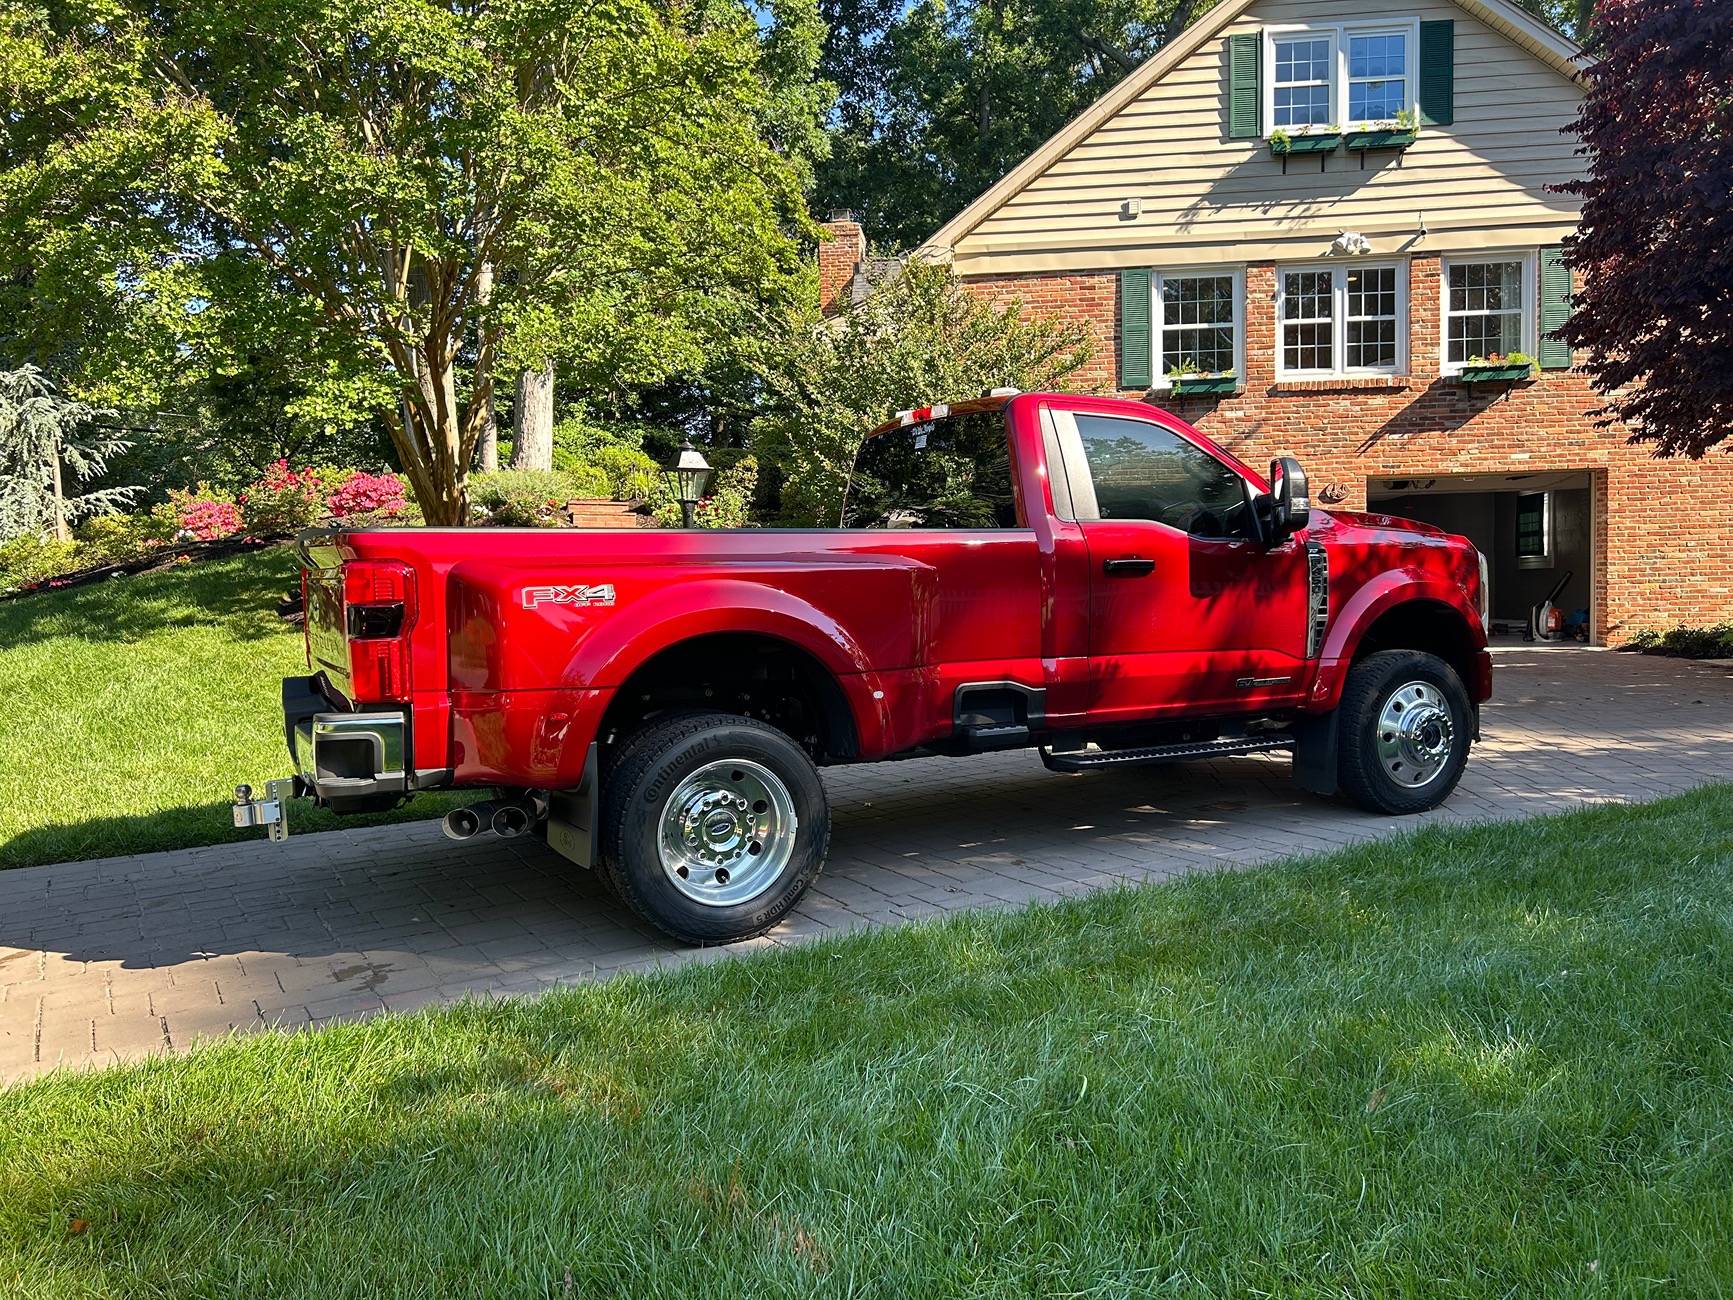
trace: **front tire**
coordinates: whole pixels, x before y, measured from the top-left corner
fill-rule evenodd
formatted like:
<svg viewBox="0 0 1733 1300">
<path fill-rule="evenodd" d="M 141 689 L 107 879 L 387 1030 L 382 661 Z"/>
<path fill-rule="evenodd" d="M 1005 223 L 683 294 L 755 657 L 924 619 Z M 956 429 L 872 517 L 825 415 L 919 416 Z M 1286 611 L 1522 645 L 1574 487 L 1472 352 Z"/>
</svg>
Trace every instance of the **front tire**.
<svg viewBox="0 0 1733 1300">
<path fill-rule="evenodd" d="M 1437 806 L 1455 789 L 1465 767 L 1472 736 L 1472 710 L 1466 691 L 1454 670 L 1439 657 L 1418 651 L 1396 650 L 1373 653 L 1351 665 L 1339 709 L 1339 776 L 1341 789 L 1368 811 L 1400 815 L 1422 812 Z"/>
<path fill-rule="evenodd" d="M 785 917 L 821 870 L 828 850 L 830 821 L 827 797 L 812 759 L 790 737 L 763 723 L 736 714 L 683 714 L 653 722 L 627 740 L 609 767 L 602 791 L 602 868 L 621 898 L 649 922 L 681 941 L 699 944 L 729 943 L 765 932 Z"/>
</svg>

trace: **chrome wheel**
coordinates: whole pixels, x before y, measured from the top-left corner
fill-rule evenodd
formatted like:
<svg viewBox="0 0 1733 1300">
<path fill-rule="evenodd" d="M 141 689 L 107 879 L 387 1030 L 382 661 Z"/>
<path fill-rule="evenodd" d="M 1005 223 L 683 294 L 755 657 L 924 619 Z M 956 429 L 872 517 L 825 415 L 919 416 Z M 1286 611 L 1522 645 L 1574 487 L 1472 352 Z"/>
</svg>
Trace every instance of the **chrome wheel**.
<svg viewBox="0 0 1733 1300">
<path fill-rule="evenodd" d="M 769 889 L 792 858 L 799 824 L 793 797 L 785 784 L 770 768 L 749 760 L 726 760 L 706 764 L 682 779 L 663 806 L 658 844 L 661 864 L 671 883 L 685 896 L 706 906 L 725 907 L 748 902 Z"/>
<path fill-rule="evenodd" d="M 1455 744 L 1455 726 L 1443 693 L 1429 682 L 1411 681 L 1396 688 L 1386 700 L 1377 720 L 1377 752 L 1385 774 L 1404 788 L 1417 789 L 1437 778 L 1447 767 Z"/>
</svg>

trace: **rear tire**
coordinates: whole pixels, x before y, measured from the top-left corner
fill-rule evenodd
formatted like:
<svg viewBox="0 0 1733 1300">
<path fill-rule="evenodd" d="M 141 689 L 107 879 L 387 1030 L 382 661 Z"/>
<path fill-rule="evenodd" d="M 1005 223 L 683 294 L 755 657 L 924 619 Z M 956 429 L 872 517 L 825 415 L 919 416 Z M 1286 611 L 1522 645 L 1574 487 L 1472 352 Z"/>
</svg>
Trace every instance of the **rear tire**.
<svg viewBox="0 0 1733 1300">
<path fill-rule="evenodd" d="M 652 722 L 625 742 L 609 765 L 602 789 L 601 866 L 611 886 L 638 914 L 673 937 L 694 944 L 726 943 L 758 935 L 776 925 L 793 907 L 822 868 L 828 849 L 830 821 L 827 797 L 816 768 L 804 750 L 784 733 L 753 719 L 728 713 L 680 714 Z"/>
<path fill-rule="evenodd" d="M 1402 816 L 1435 808 L 1455 789 L 1465 767 L 1472 736 L 1473 715 L 1467 693 L 1453 668 L 1437 656 L 1409 649 L 1376 652 L 1351 665 L 1339 710 L 1339 785 L 1350 798 L 1369 811 Z"/>
</svg>

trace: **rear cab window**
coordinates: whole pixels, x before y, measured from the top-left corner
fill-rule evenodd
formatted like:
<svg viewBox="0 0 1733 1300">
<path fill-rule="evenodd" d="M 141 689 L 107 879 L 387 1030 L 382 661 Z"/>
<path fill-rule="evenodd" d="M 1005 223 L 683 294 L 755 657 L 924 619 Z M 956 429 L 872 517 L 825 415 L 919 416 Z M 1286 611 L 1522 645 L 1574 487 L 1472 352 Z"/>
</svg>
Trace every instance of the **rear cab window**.
<svg viewBox="0 0 1733 1300">
<path fill-rule="evenodd" d="M 852 529 L 1012 529 L 1023 527 L 1010 455 L 1007 421 L 1003 409 L 952 414 L 875 434 L 864 440 L 847 484 L 841 512 L 841 527 Z"/>
</svg>

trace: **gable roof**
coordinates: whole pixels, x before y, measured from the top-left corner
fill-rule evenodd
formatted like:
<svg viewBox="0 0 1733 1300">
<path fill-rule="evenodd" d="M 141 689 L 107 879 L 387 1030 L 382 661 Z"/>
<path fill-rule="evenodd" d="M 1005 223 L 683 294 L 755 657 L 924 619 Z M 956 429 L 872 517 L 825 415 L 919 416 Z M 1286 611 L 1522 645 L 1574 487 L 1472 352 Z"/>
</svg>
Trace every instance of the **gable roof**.
<svg viewBox="0 0 1733 1300">
<path fill-rule="evenodd" d="M 1055 162 L 1220 33 L 1259 0 L 1222 0 L 1077 116 L 937 231 L 915 251 L 926 256 L 942 255 Z M 1586 85 L 1587 56 L 1579 45 L 1509 0 L 1452 0 L 1458 7 L 1580 85 Z"/>
</svg>

